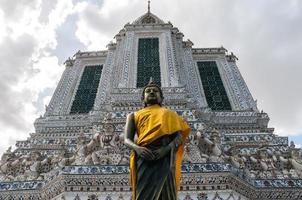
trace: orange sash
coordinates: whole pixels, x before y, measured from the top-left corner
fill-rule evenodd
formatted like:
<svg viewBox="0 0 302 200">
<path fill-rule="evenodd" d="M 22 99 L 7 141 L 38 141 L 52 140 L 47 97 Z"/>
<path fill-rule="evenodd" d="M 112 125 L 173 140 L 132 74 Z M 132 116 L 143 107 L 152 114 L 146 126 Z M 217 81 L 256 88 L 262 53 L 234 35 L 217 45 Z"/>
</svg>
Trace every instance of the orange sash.
<svg viewBox="0 0 302 200">
<path fill-rule="evenodd" d="M 137 139 L 136 144 L 140 146 L 145 146 L 150 144 L 154 141 L 163 136 L 170 135 L 178 131 L 181 133 L 184 143 L 191 129 L 188 125 L 177 113 L 170 110 L 166 108 L 161 107 L 158 105 L 152 105 L 140 110 L 134 114 L 135 116 L 135 125 L 137 133 Z M 178 149 L 175 156 L 175 179 L 177 190 L 179 189 L 181 173 L 181 165 L 183 156 L 184 148 L 184 144 L 182 144 Z M 133 194 L 133 199 L 135 199 L 136 183 L 136 171 L 135 156 L 134 151 L 130 157 L 130 167 L 131 183 Z"/>
</svg>

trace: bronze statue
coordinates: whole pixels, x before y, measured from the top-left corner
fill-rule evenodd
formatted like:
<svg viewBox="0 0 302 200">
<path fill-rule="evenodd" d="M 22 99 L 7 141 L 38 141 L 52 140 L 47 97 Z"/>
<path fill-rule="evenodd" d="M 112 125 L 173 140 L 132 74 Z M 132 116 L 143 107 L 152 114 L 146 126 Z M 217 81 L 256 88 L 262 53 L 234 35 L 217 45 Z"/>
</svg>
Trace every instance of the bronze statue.
<svg viewBox="0 0 302 200">
<path fill-rule="evenodd" d="M 177 192 L 180 181 L 180 170 L 184 148 L 183 147 L 185 141 L 190 131 L 188 124 L 175 112 L 163 107 L 162 106 L 163 94 L 161 88 L 151 81 L 143 90 L 142 97 L 145 107 L 137 112 L 128 115 L 125 128 L 125 144 L 133 150 L 130 160 L 131 180 L 133 195 L 132 194 L 133 200 L 177 200 Z M 138 138 L 135 140 L 135 134 Z"/>
</svg>

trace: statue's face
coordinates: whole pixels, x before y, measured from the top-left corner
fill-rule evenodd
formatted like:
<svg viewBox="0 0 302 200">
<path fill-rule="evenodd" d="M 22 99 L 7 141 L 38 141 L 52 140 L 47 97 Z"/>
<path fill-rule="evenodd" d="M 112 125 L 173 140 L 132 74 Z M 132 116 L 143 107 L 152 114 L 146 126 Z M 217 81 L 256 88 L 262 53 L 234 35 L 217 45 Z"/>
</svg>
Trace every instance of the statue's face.
<svg viewBox="0 0 302 200">
<path fill-rule="evenodd" d="M 161 104 L 162 100 L 161 95 L 159 88 L 154 86 L 149 86 L 151 87 L 147 87 L 144 92 L 144 102 L 148 105 Z"/>
</svg>

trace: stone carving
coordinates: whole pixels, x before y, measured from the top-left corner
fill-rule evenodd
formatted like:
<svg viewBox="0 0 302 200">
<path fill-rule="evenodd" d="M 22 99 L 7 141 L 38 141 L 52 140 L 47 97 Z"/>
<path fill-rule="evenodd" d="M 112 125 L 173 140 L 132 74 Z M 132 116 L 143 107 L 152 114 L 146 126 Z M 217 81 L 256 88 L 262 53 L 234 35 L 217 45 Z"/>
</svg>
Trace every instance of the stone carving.
<svg viewBox="0 0 302 200">
<path fill-rule="evenodd" d="M 259 178 L 263 179 L 272 178 L 277 178 L 281 179 L 290 178 L 301 178 L 302 160 L 298 153 L 298 149 L 294 148 L 293 143 L 286 152 L 282 152 L 273 148 L 269 146 L 263 146 L 258 148 L 256 152 L 245 155 L 239 152 L 235 149 L 230 149 L 227 154 L 230 154 L 230 156 L 225 156 L 226 160 L 234 166 L 239 169 L 244 169 L 245 176 L 252 178 Z"/>
<path fill-rule="evenodd" d="M 11 147 L 9 147 L 6 152 L 2 155 L 0 163 L 0 172 L 2 176 L 2 181 L 8 179 L 12 178 L 11 177 L 11 175 L 7 172 L 10 170 L 8 169 L 12 167 L 12 163 L 15 157 L 16 157 L 14 153 L 11 152 Z"/>
<path fill-rule="evenodd" d="M 219 133 L 216 129 L 210 129 L 212 128 L 208 129 L 210 130 L 198 131 L 196 135 L 197 136 L 198 144 L 200 151 L 201 157 L 204 158 L 204 161 L 215 162 L 224 162 L 223 157 L 223 153 L 221 149 L 221 139 Z"/>
<path fill-rule="evenodd" d="M 191 136 L 190 135 L 189 140 L 186 144 L 184 148 L 184 155 L 183 162 L 186 163 L 205 163 L 207 160 L 208 156 L 205 154 L 199 153 L 199 151 L 200 151 L 198 147 L 195 143 L 196 143 L 196 140 L 193 138 L 192 140 L 192 137 L 196 137 L 197 136 Z"/>
<path fill-rule="evenodd" d="M 302 160 L 299 154 L 299 152 L 297 148 L 295 148 L 295 144 L 292 142 L 291 141 L 289 148 L 288 158 L 287 159 L 285 158 L 281 155 L 279 155 L 279 158 L 280 162 L 286 165 L 290 165 L 294 170 L 293 170 L 291 170 L 291 174 L 295 176 L 296 176 L 296 172 L 295 174 L 294 171 L 296 169 L 301 178 L 302 172 L 301 174 L 302 168 Z M 287 174 L 289 173 L 287 172 L 283 171 Z"/>
<path fill-rule="evenodd" d="M 230 156 L 226 156 L 226 159 L 234 166 L 239 169 L 245 169 L 245 166 L 246 158 L 238 153 L 237 151 L 236 153 L 232 153 L 234 154 Z"/>
<path fill-rule="evenodd" d="M 123 142 L 123 134 L 116 134 L 115 131 L 114 125 L 106 122 L 103 126 L 103 130 L 100 132 L 96 130 L 93 131 L 94 135 L 92 139 L 90 140 L 82 133 L 78 138 L 76 151 L 72 157 L 68 158 L 68 162 L 74 161 L 70 163 L 73 165 L 81 165 L 116 164 L 125 164 L 129 163 L 129 155 L 130 153 L 124 145 Z M 110 120 L 111 116 L 106 116 L 110 118 L 105 118 L 105 122 L 106 121 Z"/>
</svg>

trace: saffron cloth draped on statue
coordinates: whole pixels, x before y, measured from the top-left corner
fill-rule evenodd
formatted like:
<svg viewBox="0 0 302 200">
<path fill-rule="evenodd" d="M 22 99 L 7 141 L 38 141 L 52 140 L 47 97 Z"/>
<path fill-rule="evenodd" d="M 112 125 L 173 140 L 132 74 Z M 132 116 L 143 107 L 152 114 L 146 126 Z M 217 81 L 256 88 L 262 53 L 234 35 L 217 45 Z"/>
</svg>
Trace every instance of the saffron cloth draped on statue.
<svg viewBox="0 0 302 200">
<path fill-rule="evenodd" d="M 131 154 L 130 161 L 131 182 L 133 194 L 133 199 L 143 199 L 147 200 L 151 199 L 174 199 L 173 197 L 169 197 L 170 193 L 176 193 L 180 185 L 181 167 L 182 160 L 184 149 L 183 147 L 186 139 L 190 131 L 190 128 L 186 122 L 176 113 L 168 109 L 162 107 L 156 104 L 156 105 L 149 106 L 139 111 L 134 114 L 135 125 L 137 136 L 136 144 L 140 146 L 144 146 L 152 150 L 154 150 L 168 144 L 176 134 L 174 133 L 180 133 L 184 142 L 175 152 L 172 148 L 171 153 L 158 160 L 152 161 L 148 161 L 138 157 L 134 152 Z"/>
</svg>

